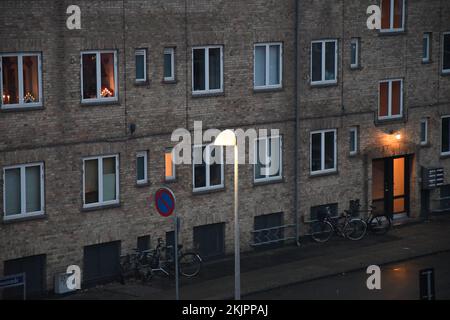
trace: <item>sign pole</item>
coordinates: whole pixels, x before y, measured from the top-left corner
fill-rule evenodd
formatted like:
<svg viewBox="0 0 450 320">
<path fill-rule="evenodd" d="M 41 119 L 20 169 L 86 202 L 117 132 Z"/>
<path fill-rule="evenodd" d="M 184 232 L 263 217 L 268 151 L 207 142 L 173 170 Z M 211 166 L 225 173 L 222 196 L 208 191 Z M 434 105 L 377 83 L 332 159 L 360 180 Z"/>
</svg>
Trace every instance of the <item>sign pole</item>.
<svg viewBox="0 0 450 320">
<path fill-rule="evenodd" d="M 174 256 L 175 262 L 175 280 L 176 296 L 176 300 L 179 300 L 179 273 L 178 254 L 178 219 L 176 211 L 175 210 L 174 219 L 174 240 L 175 244 L 174 245 L 175 249 L 174 247 L 175 258 Z"/>
</svg>

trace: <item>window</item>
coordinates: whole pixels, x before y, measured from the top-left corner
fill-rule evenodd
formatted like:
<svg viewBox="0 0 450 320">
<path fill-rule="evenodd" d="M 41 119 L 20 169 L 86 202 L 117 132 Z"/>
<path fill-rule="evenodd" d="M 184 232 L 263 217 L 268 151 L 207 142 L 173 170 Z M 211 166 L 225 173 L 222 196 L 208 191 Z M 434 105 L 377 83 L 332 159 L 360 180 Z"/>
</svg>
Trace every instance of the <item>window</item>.
<svg viewBox="0 0 450 320">
<path fill-rule="evenodd" d="M 448 33 L 444 33 L 443 38 L 443 53 L 442 72 L 446 74 L 449 74 L 450 72 L 450 32 L 446 32 Z"/>
<path fill-rule="evenodd" d="M 83 207 L 86 208 L 119 203 L 119 166 L 117 154 L 112 156 L 108 156 L 92 157 L 83 159 Z"/>
<path fill-rule="evenodd" d="M 13 54 L 4 54 L 0 55 L 1 68 L 0 79 L 0 83 L 2 95 L 1 109 L 15 108 L 36 107 L 42 106 L 42 81 L 41 58 L 41 54 L 29 53 L 17 53 Z"/>
<path fill-rule="evenodd" d="M 4 220 L 16 219 L 24 217 L 40 215 L 44 214 L 44 176 L 43 163 L 35 163 L 31 164 L 20 165 L 5 167 L 3 171 L 3 178 Z"/>
<path fill-rule="evenodd" d="M 442 143 L 441 154 L 444 155 L 450 155 L 450 116 L 446 116 L 442 118 Z"/>
<path fill-rule="evenodd" d="M 405 0 L 381 0 L 381 9 L 382 13 L 381 22 L 381 32 L 391 32 L 402 31 L 404 30 L 405 10 Z"/>
<path fill-rule="evenodd" d="M 146 62 L 147 50 L 145 49 L 140 49 L 135 51 L 135 60 L 136 78 L 136 82 L 146 82 L 147 80 L 147 73 Z"/>
<path fill-rule="evenodd" d="M 174 157 L 175 155 L 173 149 L 165 152 L 165 180 L 168 181 L 172 181 L 176 179 L 175 170 L 175 164 Z"/>
<path fill-rule="evenodd" d="M 359 38 L 353 38 L 351 41 L 351 68 L 354 69 L 358 68 L 359 66 L 359 50 L 360 43 Z"/>
<path fill-rule="evenodd" d="M 117 62 L 116 51 L 89 51 L 81 53 L 81 72 L 82 102 L 116 101 L 117 101 Z"/>
<path fill-rule="evenodd" d="M 336 129 L 326 130 L 316 131 L 311 133 L 311 173 L 314 174 L 333 172 L 337 171 L 336 170 Z"/>
<path fill-rule="evenodd" d="M 321 41 L 316 41 L 312 42 L 311 59 L 311 84 L 320 84 L 337 83 L 337 40 L 323 40 Z"/>
<path fill-rule="evenodd" d="M 356 155 L 358 152 L 358 129 L 357 127 L 352 127 L 354 128 L 350 128 L 349 134 L 350 133 L 349 139 L 350 137 L 349 144 L 349 149 L 350 155 Z"/>
<path fill-rule="evenodd" d="M 422 119 L 420 122 L 420 144 L 423 145 L 427 145 L 428 141 L 428 119 Z"/>
<path fill-rule="evenodd" d="M 267 137 L 256 139 L 255 148 L 255 155 L 256 159 L 254 167 L 254 181 L 257 182 L 279 180 L 282 178 L 282 141 L 281 137 L 277 136 L 275 137 Z"/>
<path fill-rule="evenodd" d="M 256 44 L 254 48 L 254 89 L 279 88 L 282 86 L 282 45 L 279 43 L 272 43 L 268 44 Z"/>
<path fill-rule="evenodd" d="M 329 203 L 331 204 L 327 204 L 316 206 L 314 206 L 310 208 L 310 221 L 317 221 L 320 215 L 326 215 L 329 209 L 332 218 L 333 217 L 338 217 L 339 215 L 338 207 L 338 203 Z"/>
<path fill-rule="evenodd" d="M 223 183 L 223 148 L 217 146 L 210 145 L 206 146 L 193 146 L 193 187 L 194 191 L 199 191 L 223 188 L 224 184 Z"/>
<path fill-rule="evenodd" d="M 193 90 L 193 94 L 212 93 L 218 93 L 223 92 L 223 59 L 222 46 L 211 46 L 207 47 L 201 47 L 193 48 L 193 70 L 192 74 Z"/>
<path fill-rule="evenodd" d="M 148 161 L 147 160 L 148 156 L 148 152 L 146 151 L 141 151 L 143 152 L 138 152 L 136 158 L 136 178 L 137 184 L 145 184 L 148 182 L 147 165 Z"/>
<path fill-rule="evenodd" d="M 379 84 L 379 111 L 378 113 L 379 119 L 398 118 L 402 117 L 403 110 L 403 80 L 399 79 L 394 80 L 390 80 L 382 81 Z"/>
<path fill-rule="evenodd" d="M 174 48 L 165 48 L 164 51 L 164 81 L 174 81 L 175 79 L 175 59 Z"/>
<path fill-rule="evenodd" d="M 423 54 L 422 61 L 423 63 L 427 63 L 430 62 L 430 49 L 431 37 L 431 33 L 424 33 L 423 36 Z"/>
</svg>

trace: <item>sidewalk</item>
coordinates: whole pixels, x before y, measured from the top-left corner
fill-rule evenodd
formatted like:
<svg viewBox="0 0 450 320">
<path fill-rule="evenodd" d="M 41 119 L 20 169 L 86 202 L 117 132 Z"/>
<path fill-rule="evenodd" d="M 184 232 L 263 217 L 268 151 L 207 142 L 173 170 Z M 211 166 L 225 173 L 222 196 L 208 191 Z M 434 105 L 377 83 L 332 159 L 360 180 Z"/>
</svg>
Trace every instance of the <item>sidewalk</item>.
<svg viewBox="0 0 450 320">
<path fill-rule="evenodd" d="M 296 283 L 312 280 L 361 269 L 373 264 L 381 265 L 445 251 L 450 251 L 450 216 L 433 217 L 431 221 L 396 227 L 384 236 L 378 236 L 370 235 L 358 242 L 354 242 L 336 237 L 325 244 L 312 243 L 307 238 L 300 247 L 293 246 L 286 246 L 281 248 L 241 254 L 241 290 L 243 296 Z M 206 264 L 197 278 L 182 281 L 180 289 L 180 299 L 232 299 L 234 290 L 234 263 L 233 256 L 222 260 Z M 146 285 L 136 282 L 123 285 L 115 283 L 79 292 L 63 299 L 174 299 L 175 295 L 173 278 L 156 278 Z"/>
</svg>

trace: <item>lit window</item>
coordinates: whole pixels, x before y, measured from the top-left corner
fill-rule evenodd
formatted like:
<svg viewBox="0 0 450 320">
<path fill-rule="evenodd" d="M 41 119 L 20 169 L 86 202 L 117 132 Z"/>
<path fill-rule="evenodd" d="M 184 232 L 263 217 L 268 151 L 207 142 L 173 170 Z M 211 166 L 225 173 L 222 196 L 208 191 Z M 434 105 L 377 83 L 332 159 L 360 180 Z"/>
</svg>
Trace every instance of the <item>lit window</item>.
<svg viewBox="0 0 450 320">
<path fill-rule="evenodd" d="M 450 73 L 450 32 L 446 32 L 448 33 L 444 33 L 443 38 L 443 51 L 442 72 L 446 74 Z"/>
<path fill-rule="evenodd" d="M 167 151 L 165 154 L 165 180 L 168 181 L 172 181 L 176 179 L 175 170 L 174 152 L 172 149 L 171 151 Z"/>
<path fill-rule="evenodd" d="M 350 144 L 349 149 L 350 155 L 354 155 L 358 153 L 358 128 L 356 127 L 352 127 L 349 132 L 350 134 L 349 139 L 350 137 L 349 146 Z"/>
<path fill-rule="evenodd" d="M 256 159 L 254 167 L 254 181 L 257 182 L 279 180 L 282 178 L 282 142 L 281 137 L 267 137 L 256 139 L 255 148 L 255 155 Z"/>
<path fill-rule="evenodd" d="M 5 167 L 3 171 L 4 205 L 4 220 L 16 219 L 24 217 L 40 215 L 44 214 L 44 178 L 43 163 L 37 163 L 33 164 L 30 164 Z"/>
<path fill-rule="evenodd" d="M 42 91 L 41 58 L 41 54 L 25 53 L 18 53 L 14 54 L 4 54 L 0 55 L 1 66 L 0 83 L 2 95 L 1 106 L 2 109 L 15 108 L 19 107 L 21 108 L 42 106 Z"/>
<path fill-rule="evenodd" d="M 427 145 L 428 141 L 428 119 L 422 119 L 420 122 L 420 144 L 423 145 Z"/>
<path fill-rule="evenodd" d="M 175 52 L 174 48 L 165 48 L 164 51 L 164 81 L 174 81 L 175 79 Z"/>
<path fill-rule="evenodd" d="M 323 40 L 321 41 L 316 41 L 312 42 L 311 57 L 311 84 L 322 84 L 337 83 L 337 40 Z"/>
<path fill-rule="evenodd" d="M 82 52 L 81 56 L 82 58 L 81 74 L 82 84 L 82 102 L 111 101 L 117 101 L 117 62 L 116 51 L 91 51 L 89 52 Z"/>
<path fill-rule="evenodd" d="M 136 180 L 137 184 L 145 184 L 148 182 L 147 163 L 148 152 L 146 151 L 141 151 L 143 152 L 138 152 L 136 156 Z"/>
<path fill-rule="evenodd" d="M 201 47 L 193 48 L 193 69 L 192 73 L 193 83 L 193 94 L 214 93 L 218 93 L 223 92 L 223 56 L 222 52 L 223 48 L 222 46 L 212 46 L 210 47 Z"/>
<path fill-rule="evenodd" d="M 430 62 L 430 49 L 431 37 L 431 33 L 424 33 L 423 38 L 423 54 L 422 61 L 425 63 Z"/>
<path fill-rule="evenodd" d="M 207 146 L 193 146 L 193 187 L 194 191 L 199 191 L 223 188 L 224 184 L 223 183 L 223 148 L 218 146 L 209 145 Z"/>
<path fill-rule="evenodd" d="M 146 82 L 147 80 L 146 59 L 147 53 L 146 49 L 140 49 L 135 51 L 135 58 L 136 78 L 136 82 Z"/>
<path fill-rule="evenodd" d="M 359 43 L 360 43 L 358 38 L 353 38 L 351 41 L 351 68 L 354 69 L 358 68 L 359 66 L 359 52 L 360 48 L 359 47 Z"/>
<path fill-rule="evenodd" d="M 396 118 L 402 117 L 403 107 L 403 80 L 399 79 L 395 80 L 389 80 L 383 81 L 379 83 L 379 111 L 378 113 L 379 119 L 383 119 Z"/>
<path fill-rule="evenodd" d="M 444 155 L 450 155 L 450 116 L 446 116 L 442 118 L 442 145 L 441 154 Z"/>
<path fill-rule="evenodd" d="M 323 130 L 311 132 L 311 174 L 317 174 L 331 172 L 335 172 L 336 170 L 336 129 L 330 130 Z"/>
<path fill-rule="evenodd" d="M 382 13 L 381 22 L 381 32 L 389 32 L 402 31 L 404 30 L 405 8 L 405 0 L 381 0 L 381 9 Z"/>
<path fill-rule="evenodd" d="M 92 157 L 83 159 L 83 207 L 86 208 L 119 203 L 119 170 L 118 155 L 108 156 Z"/>
<path fill-rule="evenodd" d="M 256 44 L 254 50 L 254 89 L 274 88 L 278 88 L 282 86 L 282 45 L 279 43 L 271 43 L 267 44 Z"/>
</svg>

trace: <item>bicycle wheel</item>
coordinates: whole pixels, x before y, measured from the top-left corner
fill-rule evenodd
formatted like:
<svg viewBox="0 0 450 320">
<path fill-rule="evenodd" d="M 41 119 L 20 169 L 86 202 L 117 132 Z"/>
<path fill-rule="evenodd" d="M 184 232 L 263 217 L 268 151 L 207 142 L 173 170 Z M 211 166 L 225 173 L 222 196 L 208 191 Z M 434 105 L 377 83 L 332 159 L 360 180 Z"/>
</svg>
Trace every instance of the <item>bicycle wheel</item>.
<svg viewBox="0 0 450 320">
<path fill-rule="evenodd" d="M 391 227 L 391 220 L 388 216 L 384 215 L 379 215 L 381 216 L 373 216 L 369 221 L 368 226 L 371 232 L 372 232 L 377 235 L 382 235 L 388 232 L 388 231 Z"/>
<path fill-rule="evenodd" d="M 120 281 L 122 284 L 126 284 L 125 283 L 126 278 L 130 275 L 132 268 L 131 258 L 130 255 L 120 256 L 120 264 L 119 268 L 120 272 Z"/>
<path fill-rule="evenodd" d="M 333 227 L 329 222 L 325 221 L 316 221 L 318 222 L 314 222 L 311 226 L 311 237 L 312 237 L 314 241 L 321 243 L 328 241 L 331 237 L 333 233 Z"/>
<path fill-rule="evenodd" d="M 351 219 L 346 226 L 345 231 L 345 235 L 348 239 L 353 240 L 358 240 L 362 239 L 365 235 L 367 230 L 367 225 L 363 220 L 359 219 Z"/>
<path fill-rule="evenodd" d="M 196 276 L 200 272 L 202 261 L 199 255 L 194 253 L 185 253 L 180 256 L 179 261 L 179 270 L 180 274 L 186 277 L 192 277 Z"/>
</svg>

